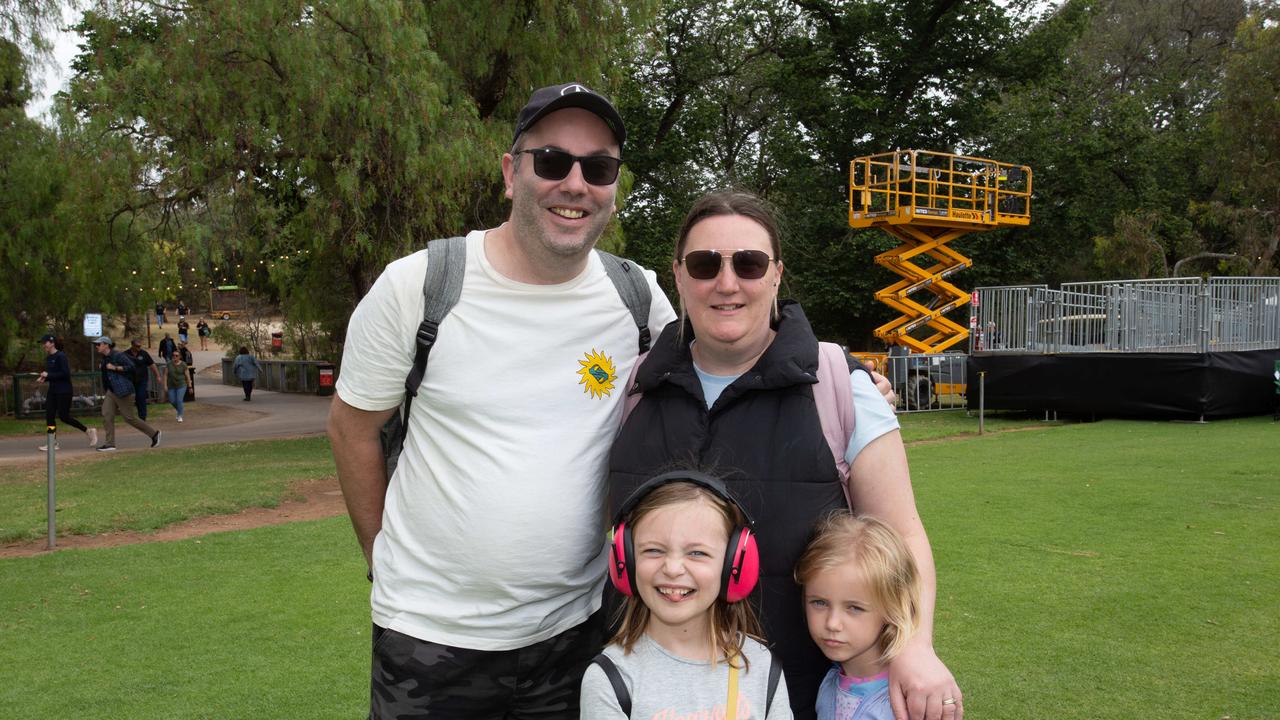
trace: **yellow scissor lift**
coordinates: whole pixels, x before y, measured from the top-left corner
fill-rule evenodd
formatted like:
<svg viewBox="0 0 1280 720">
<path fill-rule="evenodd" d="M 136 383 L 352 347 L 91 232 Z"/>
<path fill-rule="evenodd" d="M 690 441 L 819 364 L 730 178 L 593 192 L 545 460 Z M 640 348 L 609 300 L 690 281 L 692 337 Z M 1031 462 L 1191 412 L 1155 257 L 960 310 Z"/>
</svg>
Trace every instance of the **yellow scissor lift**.
<svg viewBox="0 0 1280 720">
<path fill-rule="evenodd" d="M 875 330 L 875 335 L 889 345 L 901 345 L 916 353 L 940 353 L 969 337 L 968 329 L 946 318 L 944 314 L 969 302 L 969 295 L 945 279 L 973 263 L 947 244 L 969 233 L 1030 224 L 1031 168 L 981 158 L 929 151 L 903 150 L 855 158 L 850 165 L 850 227 L 877 227 L 901 241 L 900 245 L 875 257 L 875 262 L 904 278 L 876 293 L 875 297 L 902 314 Z M 911 295 L 924 289 L 933 295 L 927 304 L 911 299 Z"/>
</svg>

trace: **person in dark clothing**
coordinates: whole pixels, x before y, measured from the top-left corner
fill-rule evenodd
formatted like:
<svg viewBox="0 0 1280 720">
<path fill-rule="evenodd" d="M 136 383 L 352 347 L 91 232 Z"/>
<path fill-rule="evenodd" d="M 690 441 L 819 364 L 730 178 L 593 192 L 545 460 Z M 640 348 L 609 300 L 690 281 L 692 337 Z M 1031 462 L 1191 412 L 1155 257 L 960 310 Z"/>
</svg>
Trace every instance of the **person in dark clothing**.
<svg viewBox="0 0 1280 720">
<path fill-rule="evenodd" d="M 139 419 L 146 420 L 150 376 L 154 375 L 158 386 L 162 388 L 165 386 L 165 379 L 154 360 L 146 350 L 142 348 L 142 342 L 138 339 L 133 339 L 127 353 L 134 365 L 135 401 Z"/>
<path fill-rule="evenodd" d="M 188 342 L 189 334 L 189 323 L 181 315 L 177 325 L 179 341 L 184 344 Z"/>
<path fill-rule="evenodd" d="M 166 316 L 166 309 L 164 303 L 159 301 L 155 305 L 154 309 L 157 327 L 162 329 Z"/>
<path fill-rule="evenodd" d="M 46 424 L 50 427 L 56 427 L 56 419 L 60 419 L 66 424 L 87 434 L 90 447 L 96 446 L 98 441 L 96 429 L 87 427 L 70 415 L 73 393 L 69 360 L 62 350 L 61 342 L 54 335 L 46 334 L 39 339 L 47 355 L 45 371 L 41 372 L 37 379 L 38 383 L 47 383 L 49 387 L 46 397 Z M 47 444 L 37 448 L 42 451 L 47 451 Z M 55 440 L 55 450 L 59 448 Z"/>
<path fill-rule="evenodd" d="M 690 462 L 723 473 L 726 486 L 757 521 L 755 531 L 761 542 L 759 601 L 765 634 L 782 663 L 795 718 L 814 718 L 818 687 L 831 664 L 809 639 L 799 586 L 794 583 L 793 570 L 814 525 L 822 516 L 851 502 L 856 512 L 875 516 L 903 535 L 921 573 L 921 625 L 918 633 L 890 665 L 890 697 L 899 718 L 957 720 L 963 716 L 960 688 L 931 645 L 936 581 L 931 549 L 916 509 L 905 453 L 895 417 L 859 369 L 850 378 L 857 420 L 841 465 L 834 457 L 818 415 L 815 392 L 830 388 L 815 385 L 820 346 L 798 303 L 777 300 L 783 270 L 777 224 L 761 200 L 743 192 L 718 192 L 702 197 L 689 212 L 679 234 L 672 268 L 683 316 L 664 329 L 626 387 L 634 387 L 641 396 L 615 439 L 610 460 L 610 503 L 614 512 L 640 482 L 674 462 Z M 859 429 L 874 425 L 880 434 L 860 438 Z"/>
<path fill-rule="evenodd" d="M 160 342 L 158 346 L 158 354 L 164 361 L 168 362 L 170 357 L 177 347 L 177 344 L 168 332 Z"/>
<path fill-rule="evenodd" d="M 188 308 L 182 300 L 179 300 L 177 304 L 177 312 L 179 320 L 183 320 L 188 314 Z"/>
<path fill-rule="evenodd" d="M 207 342 L 209 337 L 211 336 L 211 329 L 207 322 L 204 319 L 200 319 L 197 324 L 197 332 L 200 342 L 201 350 L 204 351 L 208 350 Z"/>
</svg>

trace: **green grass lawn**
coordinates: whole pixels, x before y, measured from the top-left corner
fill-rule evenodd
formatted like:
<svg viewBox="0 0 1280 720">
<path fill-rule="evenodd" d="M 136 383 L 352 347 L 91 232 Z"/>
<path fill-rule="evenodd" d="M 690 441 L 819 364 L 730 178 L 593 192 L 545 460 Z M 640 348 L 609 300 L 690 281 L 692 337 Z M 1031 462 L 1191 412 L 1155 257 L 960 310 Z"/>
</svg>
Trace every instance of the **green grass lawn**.
<svg viewBox="0 0 1280 720">
<path fill-rule="evenodd" d="M 258 441 L 155 450 L 144 453 L 124 453 L 80 459 L 60 464 L 57 477 L 57 521 L 59 535 L 100 533 L 112 530 L 151 530 L 194 517 L 231 513 L 250 507 L 274 507 L 288 497 L 287 487 L 297 481 L 333 476 L 335 470 L 326 437 Z M 46 469 L 43 464 L 18 467 L 0 467 L 0 543 L 37 539 L 46 536 L 47 496 Z"/>
<path fill-rule="evenodd" d="M 1018 720 L 1037 717 L 1121 720 L 1146 717 L 1245 720 L 1280 716 L 1280 424 L 1257 418 L 1206 424 L 1111 421 L 1053 426 L 1026 420 L 1042 432 L 998 432 L 913 445 L 908 449 L 919 507 L 928 528 L 940 571 L 936 644 L 965 691 L 966 717 Z M 171 542 L 0 560 L 0 716 L 31 718 L 354 718 L 368 707 L 368 609 L 363 563 L 345 517 Z M 913 415 L 904 419 L 904 437 L 935 424 L 966 427 L 967 419 Z M 227 463 L 227 478 L 255 467 L 242 447 L 198 466 Z M 328 455 L 314 440 L 294 440 L 303 455 Z M 193 475 L 196 465 L 177 449 L 173 460 Z M 265 474 L 248 484 L 265 493 Z"/>
<path fill-rule="evenodd" d="M 0 717 L 57 719 L 294 718 L 357 718 L 368 712 L 369 594 L 363 561 L 345 517 L 206 536 L 181 542 L 143 544 L 95 551 L 74 550 L 0 563 Z"/>
<path fill-rule="evenodd" d="M 1280 718 L 1280 424 L 1256 418 L 1207 424 L 1110 421 L 1060 427 L 1044 432 L 1007 433 L 914 447 L 908 452 L 919 505 L 932 539 L 939 570 L 938 647 L 961 681 L 968 717 L 1014 719 L 1041 716 L 1076 718 Z"/>
<path fill-rule="evenodd" d="M 964 410 L 947 410 L 948 411 L 899 414 L 902 433 L 904 443 L 910 443 L 979 434 L 979 419 L 976 412 L 969 415 Z M 982 429 L 988 433 L 1016 430 L 1049 428 L 1061 425 L 1059 421 L 1044 421 L 1041 416 L 1024 413 L 994 413 L 988 412 Z"/>
</svg>

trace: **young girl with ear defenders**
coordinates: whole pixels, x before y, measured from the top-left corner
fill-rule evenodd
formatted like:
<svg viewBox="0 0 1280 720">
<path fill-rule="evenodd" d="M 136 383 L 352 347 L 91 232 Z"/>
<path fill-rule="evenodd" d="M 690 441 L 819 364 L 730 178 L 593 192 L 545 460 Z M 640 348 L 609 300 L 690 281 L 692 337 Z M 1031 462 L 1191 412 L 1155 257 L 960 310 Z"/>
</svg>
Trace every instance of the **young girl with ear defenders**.
<svg viewBox="0 0 1280 720">
<path fill-rule="evenodd" d="M 760 640 L 759 624 L 747 599 L 759 578 L 759 557 L 751 527 L 752 521 L 717 479 L 691 470 L 663 474 L 641 485 L 623 504 L 615 520 L 609 546 L 610 579 L 624 597 L 619 632 L 585 672 L 581 694 L 581 717 L 596 720 L 603 718 L 707 717 L 747 720 L 793 718 L 780 668 Z"/>
</svg>

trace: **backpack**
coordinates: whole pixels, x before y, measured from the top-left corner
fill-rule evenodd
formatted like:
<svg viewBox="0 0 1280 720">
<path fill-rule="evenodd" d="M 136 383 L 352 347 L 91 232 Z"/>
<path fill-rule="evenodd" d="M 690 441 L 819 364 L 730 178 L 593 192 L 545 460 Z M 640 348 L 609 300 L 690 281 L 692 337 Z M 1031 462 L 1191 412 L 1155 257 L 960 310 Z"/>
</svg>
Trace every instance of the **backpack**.
<svg viewBox="0 0 1280 720">
<path fill-rule="evenodd" d="M 423 381 L 430 352 L 436 340 L 440 324 L 460 298 L 465 270 L 466 252 L 466 238 L 460 236 L 433 240 L 427 244 L 428 264 L 423 283 L 424 314 L 415 336 L 416 351 L 412 367 L 405 381 L 405 399 L 400 408 L 381 428 L 381 440 L 388 481 L 392 477 L 404 445 L 411 405 Z M 639 353 L 648 352 L 651 340 L 648 324 L 652 296 L 647 282 L 639 267 L 628 261 L 598 249 L 594 252 L 599 256 L 606 272 L 637 326 Z"/>
<path fill-rule="evenodd" d="M 590 662 L 602 669 L 612 686 L 620 708 L 627 717 L 631 716 L 632 705 L 629 691 L 615 663 L 605 653 L 600 653 Z M 772 704 L 782 673 L 781 664 L 770 648 L 771 659 L 767 684 L 767 693 L 765 707 L 765 717 L 767 717 L 768 711 Z"/>
<path fill-rule="evenodd" d="M 844 459 L 848 443 L 853 434 L 855 421 L 850 374 L 856 370 L 869 371 L 845 352 L 842 347 L 833 343 L 818 342 L 819 358 L 816 383 L 813 392 L 821 426 L 841 478 L 847 477 L 850 464 Z M 621 428 L 644 394 L 636 390 L 636 375 L 646 356 L 642 354 L 633 367 L 631 375 L 626 385 L 629 390 L 625 400 Z M 847 484 L 842 482 L 847 499 Z"/>
</svg>

